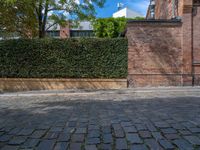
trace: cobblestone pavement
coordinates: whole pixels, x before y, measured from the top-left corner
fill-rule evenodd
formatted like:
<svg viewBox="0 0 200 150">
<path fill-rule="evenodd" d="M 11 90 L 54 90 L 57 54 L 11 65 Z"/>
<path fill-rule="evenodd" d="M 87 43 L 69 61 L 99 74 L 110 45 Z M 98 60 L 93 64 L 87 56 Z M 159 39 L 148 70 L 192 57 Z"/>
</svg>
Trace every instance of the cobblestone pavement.
<svg viewBox="0 0 200 150">
<path fill-rule="evenodd" d="M 53 149 L 58 150 L 63 150 L 67 149 L 74 150 L 94 150 L 98 149 L 107 150 L 124 150 L 128 149 L 135 150 L 145 150 L 149 149 L 156 150 L 160 150 L 164 149 L 169 150 L 188 150 L 193 149 L 200 150 L 200 91 L 188 93 L 184 91 L 176 91 L 164 92 L 155 90 L 147 92 L 139 92 L 120 90 L 112 91 L 99 91 L 69 92 L 64 95 L 27 96 L 16 96 L 12 95 L 8 96 L 0 96 L 0 149 L 4 150 L 17 149 L 30 149 L 49 150 Z"/>
</svg>

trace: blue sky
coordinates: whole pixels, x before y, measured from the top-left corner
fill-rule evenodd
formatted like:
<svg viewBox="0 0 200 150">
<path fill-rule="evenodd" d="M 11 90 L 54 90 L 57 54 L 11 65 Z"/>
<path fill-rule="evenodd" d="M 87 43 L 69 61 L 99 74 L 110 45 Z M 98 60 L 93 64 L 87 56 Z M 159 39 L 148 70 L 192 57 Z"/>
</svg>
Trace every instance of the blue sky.
<svg viewBox="0 0 200 150">
<path fill-rule="evenodd" d="M 147 9 L 150 0 L 106 0 L 106 2 L 104 8 L 99 9 L 98 7 L 97 10 L 97 17 L 101 17 L 102 18 L 107 17 L 111 17 L 113 13 L 117 11 L 117 3 L 119 3 L 119 2 L 124 4 L 124 6 L 128 6 L 129 8 L 142 14 L 145 16 Z"/>
</svg>

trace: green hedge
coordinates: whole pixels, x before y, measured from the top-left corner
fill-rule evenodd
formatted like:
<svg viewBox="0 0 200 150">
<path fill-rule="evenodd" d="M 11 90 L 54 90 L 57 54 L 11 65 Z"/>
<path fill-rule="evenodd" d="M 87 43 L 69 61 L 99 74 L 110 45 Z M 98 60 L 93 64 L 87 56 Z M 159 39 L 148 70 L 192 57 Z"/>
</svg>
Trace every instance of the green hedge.
<svg viewBox="0 0 200 150">
<path fill-rule="evenodd" d="M 118 38 L 116 39 L 108 39 L 88 38 L 86 39 L 69 39 L 65 40 L 57 39 L 39 39 L 29 40 L 25 39 L 15 40 L 0 41 L 0 77 L 11 77 L 18 78 L 16 77 L 33 78 L 125 78 L 127 75 L 127 39 Z"/>
</svg>

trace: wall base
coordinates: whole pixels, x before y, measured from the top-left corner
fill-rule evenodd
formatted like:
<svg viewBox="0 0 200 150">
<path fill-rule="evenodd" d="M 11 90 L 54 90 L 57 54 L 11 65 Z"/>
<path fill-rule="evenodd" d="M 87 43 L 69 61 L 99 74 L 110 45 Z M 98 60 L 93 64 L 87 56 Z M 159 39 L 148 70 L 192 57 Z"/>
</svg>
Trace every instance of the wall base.
<svg viewBox="0 0 200 150">
<path fill-rule="evenodd" d="M 0 91 L 19 91 L 38 90 L 55 90 L 74 89 L 116 89 L 127 88 L 127 79 L 43 79 L 33 78 L 29 79 L 23 78 L 0 78 Z"/>
<path fill-rule="evenodd" d="M 190 75 L 182 75 L 170 74 L 166 75 L 160 74 L 153 74 L 149 75 L 145 74 L 136 74 L 132 75 L 129 75 L 128 80 L 128 87 L 145 87 L 149 86 L 150 87 L 167 86 L 192 86 L 192 76 Z"/>
</svg>

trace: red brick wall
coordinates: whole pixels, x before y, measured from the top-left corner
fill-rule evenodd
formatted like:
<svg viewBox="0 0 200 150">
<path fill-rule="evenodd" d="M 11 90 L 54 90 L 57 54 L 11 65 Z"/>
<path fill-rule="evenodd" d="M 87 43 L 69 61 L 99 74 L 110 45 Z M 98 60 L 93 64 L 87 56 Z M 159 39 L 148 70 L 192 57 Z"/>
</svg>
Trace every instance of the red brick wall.
<svg viewBox="0 0 200 150">
<path fill-rule="evenodd" d="M 181 47 L 182 30 L 181 29 L 181 22 L 170 22 L 168 21 L 164 22 L 156 21 L 152 22 L 146 21 L 140 22 L 133 22 L 128 24 L 127 31 L 127 37 L 129 40 L 128 63 L 128 70 L 129 76 L 128 78 L 130 87 L 147 86 L 158 86 L 181 85 L 183 84 L 182 79 L 183 74 L 182 73 L 183 65 L 182 61 L 183 57 L 183 53 Z"/>
<path fill-rule="evenodd" d="M 64 39 L 65 38 L 69 38 L 70 36 L 70 27 L 69 22 L 65 27 L 61 27 L 60 32 L 60 38 Z"/>
<path fill-rule="evenodd" d="M 155 8 L 155 19 L 171 19 L 173 17 L 172 10 L 172 0 L 155 0 L 156 5 Z M 182 9 L 183 11 L 183 4 L 184 0 L 175 0 L 175 15 L 178 16 L 182 16 L 183 12 Z M 151 14 L 147 15 L 147 18 L 149 15 Z"/>
<path fill-rule="evenodd" d="M 155 14 L 156 20 L 142 21 L 132 21 L 132 23 L 129 23 L 127 27 L 127 37 L 129 41 L 129 62 L 128 66 L 129 74 L 129 87 L 148 86 L 158 86 L 181 85 L 200 85 L 200 18 L 200 0 L 198 0 L 199 3 L 193 4 L 193 0 L 179 0 L 177 6 L 176 15 L 181 17 L 181 22 L 171 20 L 172 16 L 172 0 L 156 0 L 156 7 Z M 158 19 L 165 19 L 165 21 L 157 20 Z"/>
<path fill-rule="evenodd" d="M 195 9 L 194 7 L 194 12 L 195 10 L 193 17 L 193 55 L 194 65 L 195 81 L 195 85 L 200 85 L 200 7 L 196 7 Z"/>
</svg>

